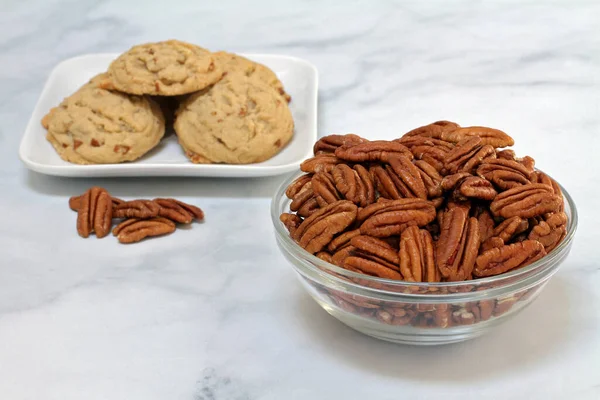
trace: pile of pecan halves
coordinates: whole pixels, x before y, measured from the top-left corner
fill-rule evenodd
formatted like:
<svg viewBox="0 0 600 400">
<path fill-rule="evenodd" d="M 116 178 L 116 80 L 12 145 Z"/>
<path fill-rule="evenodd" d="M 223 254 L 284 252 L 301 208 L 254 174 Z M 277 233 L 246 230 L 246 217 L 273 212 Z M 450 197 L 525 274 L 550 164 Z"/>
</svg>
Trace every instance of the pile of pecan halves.
<svg viewBox="0 0 600 400">
<path fill-rule="evenodd" d="M 93 232 L 99 239 L 109 235 L 113 225 L 113 219 L 122 219 L 111 232 L 122 243 L 133 243 L 138 242 L 148 237 L 160 236 L 172 233 L 176 230 L 176 223 L 183 224 L 189 224 L 195 220 L 200 221 L 204 219 L 204 213 L 200 208 L 171 198 L 158 198 L 151 200 L 142 199 L 126 201 L 111 196 L 106 189 L 99 187 L 92 187 L 80 196 L 71 197 L 69 201 L 70 208 L 78 213 L 77 218 L 77 232 L 81 237 L 86 238 Z"/>
<path fill-rule="evenodd" d="M 484 127 L 461 127 L 454 122 L 440 121 L 413 130 L 393 141 L 370 141 L 353 134 L 325 136 L 314 145 L 314 157 L 303 162 L 300 169 L 305 173 L 288 187 L 286 194 L 291 200 L 291 212 L 282 214 L 280 218 L 296 242 L 307 251 L 322 259 L 351 271 L 378 277 L 411 282 L 439 282 L 464 281 L 501 274 L 529 264 L 541 258 L 558 245 L 566 234 L 567 218 L 559 185 L 543 172 L 534 169 L 534 160 L 530 157 L 517 158 L 512 150 L 502 148 L 514 145 L 513 138 L 500 130 Z M 399 310 L 400 315 L 378 315 L 378 318 L 405 320 L 406 310 Z M 354 302 L 355 306 L 373 309 L 363 302 Z"/>
</svg>

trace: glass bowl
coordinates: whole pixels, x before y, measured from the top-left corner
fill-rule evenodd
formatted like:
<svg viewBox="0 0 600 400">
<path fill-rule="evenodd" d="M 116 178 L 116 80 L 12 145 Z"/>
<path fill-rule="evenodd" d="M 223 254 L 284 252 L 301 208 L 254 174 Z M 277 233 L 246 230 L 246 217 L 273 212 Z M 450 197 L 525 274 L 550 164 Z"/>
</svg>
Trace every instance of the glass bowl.
<svg viewBox="0 0 600 400">
<path fill-rule="evenodd" d="M 379 278 L 352 272 L 327 262 L 307 252 L 294 241 L 279 218 L 280 214 L 289 211 L 290 200 L 284 195 L 288 185 L 302 173 L 297 173 L 285 180 L 278 189 L 272 200 L 271 215 L 279 248 L 298 274 L 300 281 L 312 297 L 331 315 L 350 327 L 372 337 L 391 342 L 420 345 L 436 345 L 462 341 L 480 336 L 516 314 L 534 301 L 550 278 L 557 270 L 570 251 L 577 226 L 577 212 L 573 199 L 561 185 L 568 220 L 566 236 L 558 246 L 541 259 L 525 267 L 496 276 L 460 282 L 418 283 Z"/>
</svg>

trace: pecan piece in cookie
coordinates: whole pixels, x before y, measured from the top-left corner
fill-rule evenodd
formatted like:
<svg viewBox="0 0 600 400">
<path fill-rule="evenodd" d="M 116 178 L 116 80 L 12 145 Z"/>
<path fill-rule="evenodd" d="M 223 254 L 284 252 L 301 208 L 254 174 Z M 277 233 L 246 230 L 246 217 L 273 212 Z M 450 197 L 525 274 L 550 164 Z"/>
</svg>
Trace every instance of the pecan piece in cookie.
<svg viewBox="0 0 600 400">
<path fill-rule="evenodd" d="M 126 244 L 138 242 L 147 237 L 151 237 L 163 235 L 171 233 L 175 231 L 176 227 L 174 222 L 166 218 L 158 217 L 148 219 L 131 218 L 124 221 L 115 227 L 112 234 L 118 238 L 119 242 Z"/>
<path fill-rule="evenodd" d="M 143 219 L 156 217 L 159 214 L 160 206 L 156 203 L 150 200 L 134 200 L 132 201 L 127 201 L 115 207 L 113 211 L 113 217 L 118 218 L 139 218 Z"/>
<path fill-rule="evenodd" d="M 490 211 L 496 216 L 500 216 L 506 218 L 517 216 L 524 218 L 530 218 L 547 213 L 555 212 L 559 211 L 562 203 L 562 199 L 554 193 L 552 187 L 544 184 L 532 183 L 531 184 L 521 185 L 505 191 L 499 194 L 490 205 Z"/>
<path fill-rule="evenodd" d="M 473 217 L 469 218 L 468 213 L 468 209 L 464 207 L 454 207 L 445 212 L 441 220 L 441 233 L 436 248 L 436 260 L 438 268 L 442 276 L 451 281 L 465 280 L 470 279 L 478 253 L 480 244 L 479 228 L 477 219 Z"/>
<path fill-rule="evenodd" d="M 386 237 L 399 234 L 409 225 L 414 224 L 418 226 L 424 226 L 431 222 L 435 219 L 436 215 L 435 207 L 431 202 L 420 199 L 400 199 L 374 203 L 358 211 L 357 221 L 362 222 L 360 229 L 362 234 L 377 237 Z"/>
<path fill-rule="evenodd" d="M 403 276 L 404 280 L 414 282 L 436 282 L 440 280 L 440 275 L 435 264 L 433 241 L 431 236 L 427 230 L 422 230 L 414 226 L 410 226 L 403 231 L 400 238 L 400 270 Z"/>
<path fill-rule="evenodd" d="M 542 243 L 535 240 L 525 240 L 525 241 L 508 245 L 498 248 L 493 248 L 478 256 L 476 262 L 476 266 L 473 272 L 475 276 L 483 277 L 501 274 L 509 271 L 529 264 L 545 256 L 546 252 Z"/>
<path fill-rule="evenodd" d="M 316 211 L 312 215 L 305 219 L 299 227 L 295 231 L 292 236 L 305 250 L 313 254 L 319 252 L 329 244 L 334 236 L 343 231 L 354 222 L 357 214 L 357 207 L 352 202 L 344 200 L 340 200 Z"/>
<path fill-rule="evenodd" d="M 411 160 L 413 159 L 413 155 L 407 147 L 400 143 L 380 140 L 381 141 L 373 141 L 357 144 L 343 145 L 335 150 L 335 156 L 346 161 L 357 162 L 377 161 L 388 162 L 391 157 L 399 155 L 404 155 Z"/>
</svg>

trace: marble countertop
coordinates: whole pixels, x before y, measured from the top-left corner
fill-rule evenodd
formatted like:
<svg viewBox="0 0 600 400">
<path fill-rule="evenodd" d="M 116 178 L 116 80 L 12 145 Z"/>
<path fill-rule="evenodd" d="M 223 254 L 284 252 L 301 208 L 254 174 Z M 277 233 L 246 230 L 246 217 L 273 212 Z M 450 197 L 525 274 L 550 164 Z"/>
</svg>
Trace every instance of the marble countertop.
<svg viewBox="0 0 600 400">
<path fill-rule="evenodd" d="M 597 202 L 600 195 L 600 54 L 599 5 L 592 2 L 411 2 L 349 2 L 335 6 L 312 1 L 286 6 L 276 1 L 165 2 L 36 0 L 6 3 L 0 16 L 0 194 L 0 397 L 4 399 L 218 400 L 293 399 L 592 399 L 600 399 L 600 282 Z M 533 305 L 485 337 L 459 344 L 433 348 L 398 346 L 362 336 L 328 316 L 303 290 L 276 246 L 269 217 L 270 197 L 282 178 L 214 180 L 210 179 L 60 179 L 27 171 L 17 157 L 19 140 L 51 68 L 61 60 L 84 53 L 124 51 L 133 44 L 169 38 L 188 40 L 216 50 L 288 54 L 308 59 L 320 69 L 319 133 L 353 132 L 372 138 L 393 138 L 414 127 L 439 119 L 452 119 L 464 125 L 483 124 L 505 130 L 517 139 L 517 153 L 534 155 L 539 166 L 565 185 L 576 200 L 581 218 L 572 253 Z M 113 240 L 80 239 L 75 233 L 75 220 L 65 201 L 95 183 L 122 197 L 173 196 L 201 205 L 207 214 L 206 223 L 164 238 L 131 246 L 116 246 Z"/>
</svg>

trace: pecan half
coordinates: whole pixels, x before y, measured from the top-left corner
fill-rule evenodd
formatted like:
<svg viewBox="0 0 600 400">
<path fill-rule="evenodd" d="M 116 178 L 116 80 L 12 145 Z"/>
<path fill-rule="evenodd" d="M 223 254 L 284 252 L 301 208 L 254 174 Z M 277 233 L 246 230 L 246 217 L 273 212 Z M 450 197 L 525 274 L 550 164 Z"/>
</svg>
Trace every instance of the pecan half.
<svg viewBox="0 0 600 400">
<path fill-rule="evenodd" d="M 355 248 L 354 255 L 369 259 L 399 272 L 399 264 L 400 260 L 397 252 L 394 248 L 384 241 L 373 237 L 362 235 L 352 237 L 351 244 Z"/>
<path fill-rule="evenodd" d="M 497 193 L 490 182 L 482 178 L 473 176 L 465 172 L 461 172 L 444 177 L 441 185 L 443 189 L 447 191 L 453 189 L 452 198 L 456 201 L 465 201 L 469 199 L 476 199 L 490 201 L 494 199 Z"/>
<path fill-rule="evenodd" d="M 153 200 L 160 207 L 158 212 L 158 216 L 167 218 L 176 222 L 184 224 L 187 224 L 192 222 L 195 217 L 191 214 L 184 208 L 174 199 L 166 198 L 157 198 Z"/>
<path fill-rule="evenodd" d="M 90 233 L 94 232 L 99 239 L 105 236 L 110 232 L 112 221 L 113 209 L 111 197 L 105 189 L 98 187 L 92 187 L 81 196 L 79 203 L 77 221 L 77 230 L 79 235 L 85 238 L 89 237 Z"/>
<path fill-rule="evenodd" d="M 403 231 L 400 238 L 400 270 L 403 276 L 404 280 L 414 282 L 436 282 L 440 280 L 440 275 L 435 264 L 433 242 L 432 238 L 427 230 L 421 230 L 415 226 L 410 226 Z"/>
<path fill-rule="evenodd" d="M 142 218 L 140 219 L 152 218 L 158 216 L 160 206 L 156 203 L 150 200 L 135 200 L 131 201 L 127 201 L 113 208 L 113 217 L 118 218 Z"/>
<path fill-rule="evenodd" d="M 475 276 L 482 277 L 495 275 L 507 272 L 516 268 L 522 267 L 531 263 L 543 257 L 546 253 L 543 244 L 535 240 L 525 240 L 525 241 L 508 245 L 498 248 L 493 248 L 478 256 L 476 262 L 476 266 L 473 272 Z"/>
<path fill-rule="evenodd" d="M 280 220 L 291 234 L 295 231 L 302 222 L 302 218 L 301 218 L 295 214 L 287 213 L 282 213 L 280 216 Z"/>
<path fill-rule="evenodd" d="M 417 136 L 427 137 L 445 140 L 443 138 L 447 133 L 455 130 L 461 126 L 453 122 L 449 121 L 436 121 L 436 122 L 423 126 L 417 128 L 410 131 L 403 135 L 403 138 Z"/>
<path fill-rule="evenodd" d="M 69 205 L 70 209 L 74 211 L 78 211 L 80 206 L 83 195 L 78 195 L 80 196 L 72 196 L 69 200 Z M 113 207 L 118 205 L 124 202 L 124 201 L 118 198 L 114 197 L 111 196 Z"/>
<path fill-rule="evenodd" d="M 442 177 L 434 167 L 430 164 L 424 160 L 418 160 L 413 163 L 417 168 L 423 182 L 427 190 L 427 195 L 429 199 L 438 198 L 442 195 L 442 186 L 441 188 Z"/>
<path fill-rule="evenodd" d="M 413 159 L 413 155 L 407 147 L 400 143 L 380 140 L 381 141 L 372 141 L 358 144 L 344 145 L 335 150 L 335 156 L 343 160 L 354 162 L 358 162 L 377 161 L 388 162 L 391 157 L 399 155 L 404 155 L 411 160 Z"/>
<path fill-rule="evenodd" d="M 531 171 L 517 161 L 502 159 L 486 159 L 477 169 L 477 173 L 479 176 L 488 180 L 501 190 L 506 190 L 518 186 L 530 183 Z"/>
<path fill-rule="evenodd" d="M 559 211 L 564 211 L 564 202 L 563 198 L 562 191 L 558 183 L 553 179 L 543 172 L 538 170 L 533 172 L 530 180 L 534 183 L 538 183 L 545 184 L 552 187 L 553 193 L 559 197 L 561 201 L 561 205 L 560 206 Z"/>
<path fill-rule="evenodd" d="M 313 174 L 304 174 L 296 179 L 290 184 L 286 190 L 286 196 L 290 199 L 294 199 L 301 191 L 305 190 L 305 186 L 311 182 Z"/>
<path fill-rule="evenodd" d="M 367 140 L 357 135 L 353 134 L 347 134 L 343 135 L 335 134 L 325 136 L 318 140 L 313 147 L 313 153 L 316 155 L 326 153 L 334 153 L 337 148 L 343 145 L 350 145 L 362 143 L 367 141 Z"/>
<path fill-rule="evenodd" d="M 344 266 L 347 268 L 353 268 L 362 272 L 368 275 L 389 279 L 401 280 L 402 276 L 399 272 L 377 262 L 366 258 L 354 256 L 348 256 L 344 261 Z"/>
<path fill-rule="evenodd" d="M 312 186 L 312 181 L 308 181 L 299 189 L 295 188 L 290 194 L 293 194 L 292 201 L 290 205 L 290 211 L 297 211 L 297 214 L 302 217 L 308 217 L 315 211 L 319 208 Z"/>
<path fill-rule="evenodd" d="M 131 218 L 124 221 L 114 228 L 113 233 L 121 243 L 125 244 L 138 242 L 147 237 L 151 237 L 163 235 L 171 233 L 175 231 L 176 227 L 174 222 L 166 218 L 159 217 L 148 219 Z"/>
<path fill-rule="evenodd" d="M 388 165 L 386 169 L 379 165 L 370 167 L 370 172 L 372 176 L 381 200 L 381 198 L 390 199 L 398 199 L 402 198 L 391 176 L 393 173 Z"/>
<path fill-rule="evenodd" d="M 455 148 L 447 153 L 444 162 L 444 166 L 447 171 L 452 174 L 459 172 L 473 172 L 484 159 L 495 157 L 495 149 L 490 145 L 484 145 L 482 139 L 476 136 L 475 137 L 471 137 L 458 142 Z"/>
<path fill-rule="evenodd" d="M 499 148 L 508 147 L 514 145 L 514 140 L 504 132 L 500 130 L 487 127 L 475 126 L 470 127 L 460 127 L 445 133 L 441 139 L 457 143 L 468 138 L 476 137 L 480 138 L 483 145 L 489 145 L 495 148 Z"/>
<path fill-rule="evenodd" d="M 480 235 L 480 240 L 483 242 L 494 235 L 494 227 L 495 223 L 489 211 L 485 210 L 481 210 L 477 216 L 478 220 L 478 224 Z"/>
<path fill-rule="evenodd" d="M 505 220 L 498 225 L 494 230 L 493 236 L 500 237 L 506 244 L 515 236 L 526 231 L 529 227 L 529 223 L 527 219 L 524 219 L 518 216 L 514 216 Z"/>
<path fill-rule="evenodd" d="M 342 199 L 336 188 L 333 176 L 327 172 L 321 172 L 314 174 L 312 180 L 312 187 L 317 201 L 320 206 L 324 207 L 329 204 L 330 204 Z"/>
<path fill-rule="evenodd" d="M 350 245 L 342 247 L 342 248 L 337 250 L 332 256 L 332 263 L 338 266 L 346 268 L 351 270 L 355 272 L 359 272 L 358 271 L 350 268 L 347 268 L 344 264 L 345 259 L 354 254 L 355 249 L 356 250 L 354 246 Z"/>
<path fill-rule="evenodd" d="M 451 281 L 465 280 L 470 279 L 479 249 L 480 241 L 478 221 L 475 217 L 468 218 L 468 210 L 464 207 L 453 207 L 444 213 L 441 223 L 441 233 L 436 248 L 436 260 L 438 268 L 442 276 Z"/>
<path fill-rule="evenodd" d="M 375 203 L 362 209 L 358 212 L 357 221 L 364 221 L 360 227 L 361 233 L 367 235 L 378 237 L 385 237 L 399 234 L 409 225 L 414 224 L 418 226 L 424 226 L 434 220 L 436 215 L 435 208 L 431 202 L 420 199 L 401 199 Z"/>
<path fill-rule="evenodd" d="M 545 220 L 538 223 L 531 231 L 528 236 L 528 239 L 540 241 L 544 247 L 546 252 L 548 253 L 558 245 L 566 235 L 566 225 L 568 220 L 567 215 L 563 212 L 556 212 L 558 213 L 553 213 L 547 216 Z"/>
<path fill-rule="evenodd" d="M 323 153 L 325 154 L 320 154 L 308 159 L 301 163 L 300 168 L 303 172 L 311 173 L 322 172 L 328 172 L 332 170 L 334 166 L 342 162 L 342 161 L 333 154 Z"/>
<path fill-rule="evenodd" d="M 406 136 L 398 140 L 398 141 L 408 147 L 416 159 L 425 161 L 433 167 L 438 172 L 442 170 L 444 165 L 444 160 L 447 154 L 454 146 L 454 144 L 445 141 L 427 137 L 417 136 Z"/>
<path fill-rule="evenodd" d="M 499 194 L 490 205 L 490 211 L 496 216 L 500 216 L 504 218 L 509 218 L 515 216 L 519 216 L 523 218 L 529 218 L 548 213 L 559 211 L 561 205 L 562 199 L 553 193 L 553 188 L 544 184 L 534 183 L 521 185 L 505 191 Z"/>
<path fill-rule="evenodd" d="M 355 221 L 357 213 L 357 207 L 352 202 L 345 200 L 340 200 L 316 211 L 312 215 L 305 219 L 292 235 L 293 239 L 297 241 L 299 245 L 309 252 L 314 254 L 321 250 L 330 243 L 333 237 L 343 231 Z"/>
<path fill-rule="evenodd" d="M 354 229 L 356 230 L 347 231 L 341 234 L 335 238 L 328 244 L 327 248 L 332 254 L 339 250 L 349 245 L 352 238 L 361 234 L 359 229 Z"/>
<path fill-rule="evenodd" d="M 414 165 L 408 157 L 402 155 L 398 155 L 389 159 L 389 164 L 393 171 L 392 178 L 397 177 L 395 181 L 396 185 L 403 196 L 407 198 L 414 197 L 423 199 L 427 199 L 428 193 L 424 183 L 419 169 Z"/>
<path fill-rule="evenodd" d="M 339 164 L 334 168 L 332 173 L 336 189 L 342 194 L 344 198 L 351 201 L 359 206 L 363 207 L 374 202 L 375 200 L 375 194 L 373 182 L 367 170 L 362 165 L 356 165 L 354 169 L 345 164 Z"/>
</svg>

